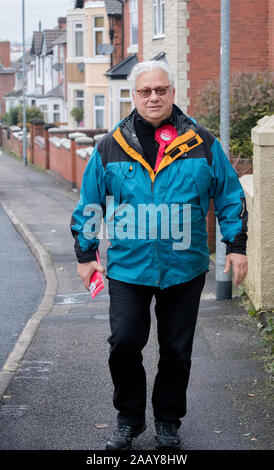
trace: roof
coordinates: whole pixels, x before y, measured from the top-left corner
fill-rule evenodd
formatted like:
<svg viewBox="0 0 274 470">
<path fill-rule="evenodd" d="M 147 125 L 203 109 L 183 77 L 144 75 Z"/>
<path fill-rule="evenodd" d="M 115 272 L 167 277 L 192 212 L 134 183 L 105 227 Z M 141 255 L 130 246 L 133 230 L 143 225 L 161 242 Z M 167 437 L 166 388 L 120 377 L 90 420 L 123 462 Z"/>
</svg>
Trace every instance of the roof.
<svg viewBox="0 0 274 470">
<path fill-rule="evenodd" d="M 45 40 L 46 49 L 46 53 L 50 52 L 50 51 L 52 48 L 53 44 L 59 37 L 64 35 L 64 29 L 47 29 L 43 31 L 43 39 L 42 44 Z"/>
<path fill-rule="evenodd" d="M 30 52 L 31 55 L 36 55 L 40 54 L 41 50 L 41 49 L 43 34 L 41 31 L 35 31 L 33 34 L 32 42 L 32 46 Z"/>
<path fill-rule="evenodd" d="M 52 46 L 54 45 L 61 44 L 65 44 L 67 41 L 67 35 L 66 30 L 62 30 L 64 31 L 64 34 L 60 35 L 52 44 Z"/>
<path fill-rule="evenodd" d="M 122 15 L 122 3 L 117 0 L 105 0 L 105 5 L 107 13 L 110 16 Z"/>
<path fill-rule="evenodd" d="M 12 91 L 8 93 L 3 96 L 5 98 L 19 98 L 23 93 L 22 89 L 20 90 L 12 90 Z"/>
<path fill-rule="evenodd" d="M 133 68 L 138 62 L 138 60 L 136 54 L 127 57 L 110 69 L 106 72 L 106 76 L 112 79 L 126 79 L 131 72 Z"/>
<path fill-rule="evenodd" d="M 15 68 L 17 72 L 21 70 L 22 70 L 23 66 L 23 55 L 16 60 L 17 61 L 12 62 L 12 67 L 14 67 Z M 25 56 L 25 64 L 28 65 L 33 61 L 33 59 L 30 55 L 30 52 L 28 51 L 26 51 Z"/>
<path fill-rule="evenodd" d="M 47 92 L 44 96 L 45 97 L 58 97 L 63 98 L 63 85 L 61 84 Z"/>
</svg>

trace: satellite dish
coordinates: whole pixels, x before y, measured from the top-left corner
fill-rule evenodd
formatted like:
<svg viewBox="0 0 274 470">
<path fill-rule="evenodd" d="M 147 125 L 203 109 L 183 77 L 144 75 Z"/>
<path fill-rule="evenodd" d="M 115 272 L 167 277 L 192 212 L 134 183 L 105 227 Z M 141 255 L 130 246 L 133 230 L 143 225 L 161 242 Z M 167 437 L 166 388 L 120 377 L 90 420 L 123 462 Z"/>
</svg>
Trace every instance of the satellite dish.
<svg viewBox="0 0 274 470">
<path fill-rule="evenodd" d="M 52 68 L 57 71 L 59 71 L 63 70 L 63 64 L 61 63 L 57 63 L 53 64 Z"/>
<path fill-rule="evenodd" d="M 112 53 L 114 48 L 113 49 L 113 45 L 109 44 L 102 44 L 98 45 L 97 49 L 100 55 L 108 55 Z"/>
<path fill-rule="evenodd" d="M 85 63 L 83 62 L 81 62 L 77 64 L 77 69 L 81 72 L 83 72 L 85 69 Z"/>
</svg>

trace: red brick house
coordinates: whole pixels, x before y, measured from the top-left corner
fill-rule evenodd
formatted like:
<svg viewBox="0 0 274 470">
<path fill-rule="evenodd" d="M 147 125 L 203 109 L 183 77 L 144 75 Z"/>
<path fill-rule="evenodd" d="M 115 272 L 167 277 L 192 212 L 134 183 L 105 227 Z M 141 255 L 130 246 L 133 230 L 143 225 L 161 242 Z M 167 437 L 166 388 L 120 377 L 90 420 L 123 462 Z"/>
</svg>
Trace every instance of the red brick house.
<svg viewBox="0 0 274 470">
<path fill-rule="evenodd" d="M 274 70 L 274 0 L 231 0 L 231 73 L 240 72 Z M 188 75 L 189 85 L 188 92 L 189 102 L 188 111 L 191 115 L 194 111 L 197 94 L 206 84 L 209 80 L 219 77 L 220 69 L 220 0 L 192 0 L 187 3 L 188 17 L 187 23 L 188 31 L 188 43 L 189 49 L 188 58 L 189 68 Z"/>
<path fill-rule="evenodd" d="M 10 56 L 10 42 L 6 41 L 2 41 L 4 42 L 0 42 L 0 120 L 2 115 L 6 112 L 6 105 L 5 100 L 3 97 L 14 89 L 15 81 L 15 75 L 16 71 L 15 68 L 11 67 Z"/>
</svg>

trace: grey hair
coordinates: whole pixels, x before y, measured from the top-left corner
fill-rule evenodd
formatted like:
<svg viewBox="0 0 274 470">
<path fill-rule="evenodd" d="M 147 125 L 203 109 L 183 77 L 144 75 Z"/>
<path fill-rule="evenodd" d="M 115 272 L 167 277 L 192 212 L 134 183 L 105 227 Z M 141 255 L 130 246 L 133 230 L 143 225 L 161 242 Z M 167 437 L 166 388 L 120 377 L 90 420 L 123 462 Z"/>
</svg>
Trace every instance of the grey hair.
<svg viewBox="0 0 274 470">
<path fill-rule="evenodd" d="M 136 88 L 137 80 L 140 74 L 150 71 L 155 70 L 159 70 L 159 69 L 164 71 L 168 77 L 171 90 L 173 90 L 173 89 L 175 85 L 175 76 L 172 70 L 169 65 L 165 62 L 156 60 L 150 60 L 152 61 L 147 61 L 138 63 L 134 66 L 130 75 L 128 79 L 131 85 L 132 92 L 136 92 Z"/>
</svg>

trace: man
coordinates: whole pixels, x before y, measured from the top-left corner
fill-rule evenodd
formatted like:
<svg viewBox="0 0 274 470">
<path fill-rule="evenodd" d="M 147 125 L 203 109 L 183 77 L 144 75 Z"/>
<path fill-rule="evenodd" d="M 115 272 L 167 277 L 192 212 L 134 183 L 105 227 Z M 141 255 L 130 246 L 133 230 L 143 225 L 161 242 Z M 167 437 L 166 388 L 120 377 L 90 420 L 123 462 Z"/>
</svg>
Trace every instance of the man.
<svg viewBox="0 0 274 470">
<path fill-rule="evenodd" d="M 71 225 L 78 262 L 78 272 L 88 290 L 91 274 L 96 270 L 104 273 L 104 269 L 96 260 L 95 252 L 98 247 L 98 219 L 104 216 L 111 234 L 108 255 L 107 276 L 109 280 L 111 334 L 108 340 L 110 347 L 109 365 L 114 387 L 113 404 L 118 411 L 117 428 L 107 441 L 106 449 L 130 449 L 133 438 L 145 430 L 146 390 L 146 376 L 142 361 L 142 351 L 148 340 L 150 325 L 150 304 L 154 295 L 160 358 L 152 396 L 152 401 L 156 431 L 157 448 L 180 448 L 178 432 L 182 418 L 186 413 L 186 392 L 189 378 L 193 338 L 200 298 L 209 264 L 205 218 L 212 197 L 227 251 L 225 271 L 233 267 L 235 284 L 241 284 L 247 273 L 246 243 L 247 217 L 244 194 L 236 174 L 215 137 L 184 114 L 174 103 L 175 94 L 174 77 L 168 65 L 159 61 L 138 63 L 131 73 L 131 80 L 135 110 L 97 144 L 89 161 L 83 178 L 80 201 L 74 211 Z"/>
</svg>

